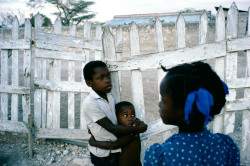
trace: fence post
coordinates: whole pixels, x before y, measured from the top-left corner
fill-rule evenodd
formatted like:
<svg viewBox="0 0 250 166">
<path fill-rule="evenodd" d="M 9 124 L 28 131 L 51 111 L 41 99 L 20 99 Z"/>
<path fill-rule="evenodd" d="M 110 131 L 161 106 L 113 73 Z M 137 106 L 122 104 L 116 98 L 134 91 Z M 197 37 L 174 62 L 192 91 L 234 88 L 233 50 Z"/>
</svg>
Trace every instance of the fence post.
<svg viewBox="0 0 250 166">
<path fill-rule="evenodd" d="M 119 26 L 116 31 L 116 40 L 115 45 L 116 43 L 116 49 L 117 61 L 122 61 L 122 55 L 123 47 L 123 43 L 122 43 L 123 41 L 122 28 L 123 27 Z"/>
<path fill-rule="evenodd" d="M 243 162 L 247 165 L 250 164 L 250 136 L 249 138 L 250 132 L 249 134 L 250 128 L 250 110 L 248 109 L 243 111 L 242 124 L 242 152 L 241 154 Z M 250 50 L 248 50 L 246 51 L 247 57 L 247 77 L 250 77 Z M 244 98 L 250 98 L 250 88 L 245 88 L 244 93 Z M 250 8 L 249 6 L 248 13 L 248 27 L 247 36 L 250 36 L 250 29 L 249 31 L 250 23 Z"/>
<path fill-rule="evenodd" d="M 68 92 L 68 128 L 70 129 L 74 129 L 75 127 L 75 93 L 73 92 Z M 68 81 L 70 82 L 74 82 L 75 80 L 75 62 L 73 61 L 69 61 L 68 66 Z M 71 23 L 70 26 L 70 36 L 75 36 L 76 34 L 76 28 L 75 24 Z M 70 48 L 71 53 L 72 52 L 75 52 L 75 50 L 74 48 Z"/>
<path fill-rule="evenodd" d="M 41 89 L 35 89 L 34 96 L 34 121 L 35 127 L 40 128 L 41 126 Z M 34 60 L 34 79 L 41 79 L 41 60 L 36 58 Z M 38 12 L 35 17 L 35 34 L 39 32 L 41 32 L 42 28 L 42 23 L 43 21 L 41 16 Z M 35 55 L 39 54 L 39 52 L 36 48 L 35 53 Z"/>
<path fill-rule="evenodd" d="M 18 61 L 19 57 L 19 50 L 12 50 L 12 84 L 10 85 L 18 86 L 19 84 L 19 65 Z M 11 120 L 14 121 L 18 121 L 18 94 L 12 94 L 11 101 Z M 15 17 L 12 24 L 12 39 L 19 39 L 19 22 L 16 16 Z"/>
<path fill-rule="evenodd" d="M 8 50 L 3 50 L 2 48 L 1 53 L 1 67 L 0 65 L 1 69 L 1 85 L 8 85 Z M 8 120 L 8 94 L 6 93 L 1 93 L 1 102 L 0 119 L 3 120 Z M 2 32 L 2 36 L 3 40 L 5 38 L 4 33 L 5 35 L 4 29 L 3 27 Z"/>
<path fill-rule="evenodd" d="M 238 11 L 237 7 L 235 3 L 233 3 L 230 8 L 228 12 L 227 19 L 226 36 L 227 40 L 230 40 L 231 38 L 235 38 L 237 37 L 238 17 Z M 227 51 L 226 60 L 226 81 L 233 80 L 235 80 L 237 77 L 237 52 L 235 53 L 228 53 Z M 230 133 L 234 131 L 235 119 L 235 112 L 229 113 L 231 112 L 227 112 L 225 113 L 224 124 L 224 131 L 226 134 Z M 236 89 L 230 89 L 229 92 L 228 100 L 235 100 L 236 98 Z"/>
<path fill-rule="evenodd" d="M 208 25 L 207 14 L 205 10 L 204 10 L 201 15 L 200 17 L 199 26 L 199 44 L 205 44 L 207 36 L 207 23 Z"/>
<path fill-rule="evenodd" d="M 176 23 L 176 32 L 177 48 L 182 48 L 186 47 L 185 40 L 185 22 L 184 18 L 181 13 L 178 16 Z"/>
<path fill-rule="evenodd" d="M 220 7 L 217 13 L 216 18 L 216 41 L 220 41 L 225 40 L 225 17 L 224 12 L 222 7 L 220 5 Z M 223 133 L 224 115 L 225 107 L 220 111 L 222 112 L 218 115 L 214 117 L 213 126 L 213 133 Z M 216 58 L 215 63 L 215 70 L 220 77 L 224 82 L 225 78 L 225 58 L 223 57 L 218 57 L 220 58 Z"/>
<path fill-rule="evenodd" d="M 24 50 L 23 68 L 24 82 L 24 86 L 29 88 L 31 87 L 30 80 L 31 82 L 30 76 L 31 78 L 31 63 L 32 49 L 32 45 L 30 45 L 30 49 L 28 50 Z M 23 117 L 23 121 L 27 123 L 28 121 L 28 115 L 31 114 L 31 110 L 30 105 L 31 107 L 30 98 L 31 95 L 30 94 L 28 95 L 22 95 L 22 99 Z M 27 39 L 32 40 L 32 27 L 29 19 L 26 19 L 25 23 L 25 27 L 24 38 Z"/>
<path fill-rule="evenodd" d="M 96 28 L 96 40 L 102 40 L 102 29 L 100 25 L 99 24 Z M 102 52 L 98 50 L 96 50 L 95 53 L 95 60 L 102 60 L 103 56 L 102 58 Z"/>
</svg>

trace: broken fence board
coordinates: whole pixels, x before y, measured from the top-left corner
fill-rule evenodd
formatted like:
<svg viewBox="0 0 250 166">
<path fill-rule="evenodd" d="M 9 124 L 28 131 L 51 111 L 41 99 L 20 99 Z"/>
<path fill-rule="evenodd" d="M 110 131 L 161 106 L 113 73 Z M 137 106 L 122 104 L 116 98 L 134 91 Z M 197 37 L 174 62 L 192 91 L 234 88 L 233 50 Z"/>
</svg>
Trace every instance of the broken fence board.
<svg viewBox="0 0 250 166">
<path fill-rule="evenodd" d="M 0 48 L 3 49 L 30 49 L 31 47 L 31 40 L 29 39 L 1 39 L 0 42 Z"/>
<path fill-rule="evenodd" d="M 0 88 L 0 92 L 2 93 L 6 93 L 21 94 L 30 94 L 30 88 L 26 87 L 17 86 L 13 85 L 2 85 L 1 83 Z"/>
<path fill-rule="evenodd" d="M 1 120 L 0 121 L 0 129 L 1 131 L 16 132 L 24 133 L 28 133 L 28 129 L 27 128 L 24 124 L 24 123 L 17 121 Z"/>
<path fill-rule="evenodd" d="M 245 50 L 250 50 L 250 37 L 243 37 L 245 38 L 229 39 L 228 38 L 227 46 L 228 52 L 233 52 Z"/>
</svg>

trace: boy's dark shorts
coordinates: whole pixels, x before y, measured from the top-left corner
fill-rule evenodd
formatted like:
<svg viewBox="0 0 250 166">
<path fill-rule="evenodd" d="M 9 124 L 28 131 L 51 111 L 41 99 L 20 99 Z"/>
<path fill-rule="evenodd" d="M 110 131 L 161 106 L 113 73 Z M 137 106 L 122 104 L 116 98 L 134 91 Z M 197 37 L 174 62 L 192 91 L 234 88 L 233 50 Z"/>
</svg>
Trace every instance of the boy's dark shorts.
<svg viewBox="0 0 250 166">
<path fill-rule="evenodd" d="M 92 164 L 94 164 L 96 166 L 118 166 L 119 154 L 121 153 L 110 153 L 110 155 L 106 157 L 97 157 L 91 153 L 90 152 L 90 156 Z"/>
</svg>

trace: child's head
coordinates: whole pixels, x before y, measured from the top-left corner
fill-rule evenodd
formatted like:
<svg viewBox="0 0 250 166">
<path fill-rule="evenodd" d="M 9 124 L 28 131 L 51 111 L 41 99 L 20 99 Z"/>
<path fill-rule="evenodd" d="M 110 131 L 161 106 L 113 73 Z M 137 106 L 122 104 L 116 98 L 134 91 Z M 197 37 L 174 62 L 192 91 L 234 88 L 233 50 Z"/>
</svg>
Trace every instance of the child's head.
<svg viewBox="0 0 250 166">
<path fill-rule="evenodd" d="M 118 124 L 129 126 L 132 126 L 136 119 L 135 111 L 134 107 L 131 103 L 126 101 L 123 101 L 115 105 L 116 110 L 116 114 L 118 122 Z"/>
<path fill-rule="evenodd" d="M 93 89 L 94 91 L 103 93 L 107 93 L 111 91 L 112 87 L 110 75 L 110 73 L 105 63 L 101 61 L 92 61 L 88 63 L 87 63 L 84 68 L 83 71 L 84 77 L 87 85 Z"/>
<path fill-rule="evenodd" d="M 171 124 L 179 126 L 181 125 L 185 125 L 189 128 L 203 128 L 206 117 L 212 118 L 220 112 L 225 103 L 225 93 L 222 81 L 219 77 L 211 68 L 208 64 L 201 62 L 196 62 L 191 64 L 183 64 L 172 68 L 167 70 L 168 72 L 162 81 L 160 87 L 160 92 L 162 99 L 159 105 L 160 107 L 160 114 L 162 119 L 165 124 Z M 206 109 L 201 110 L 196 107 L 205 108 L 204 105 L 207 106 L 206 104 L 211 105 L 208 112 L 208 116 L 204 116 L 204 113 L 200 113 Z M 186 108 L 190 105 L 191 112 L 189 114 L 185 114 Z M 190 102 L 191 99 L 194 103 Z"/>
</svg>

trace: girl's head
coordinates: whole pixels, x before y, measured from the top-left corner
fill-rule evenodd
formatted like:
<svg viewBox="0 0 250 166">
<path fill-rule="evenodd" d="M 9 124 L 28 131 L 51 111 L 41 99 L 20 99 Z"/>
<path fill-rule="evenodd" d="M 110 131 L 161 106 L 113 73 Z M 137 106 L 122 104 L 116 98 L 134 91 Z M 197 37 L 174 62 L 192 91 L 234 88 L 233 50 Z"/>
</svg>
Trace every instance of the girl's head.
<svg viewBox="0 0 250 166">
<path fill-rule="evenodd" d="M 121 102 L 117 104 L 116 103 L 115 109 L 116 107 L 116 114 L 118 122 L 118 124 L 124 125 L 127 126 L 132 126 L 136 119 L 135 111 L 134 107 L 131 103 L 126 101 L 123 101 Z"/>
<path fill-rule="evenodd" d="M 188 95 L 193 92 L 199 91 L 199 89 L 204 89 L 210 93 L 213 99 L 213 104 L 210 108 L 210 112 L 209 114 L 212 118 L 220 112 L 225 103 L 225 93 L 222 81 L 219 77 L 211 68 L 208 64 L 201 62 L 197 62 L 190 64 L 183 64 L 172 68 L 167 70 L 163 69 L 169 72 L 167 74 L 163 79 L 160 86 L 160 93 L 162 98 L 159 104 L 160 108 L 160 114 L 163 122 L 167 124 L 171 124 L 184 127 L 184 128 L 198 130 L 203 129 L 204 125 L 205 117 L 198 109 L 196 105 L 197 101 L 195 99 L 192 107 L 192 113 L 188 117 L 189 122 L 188 123 L 185 121 L 184 108 L 186 105 L 186 100 Z"/>
</svg>

